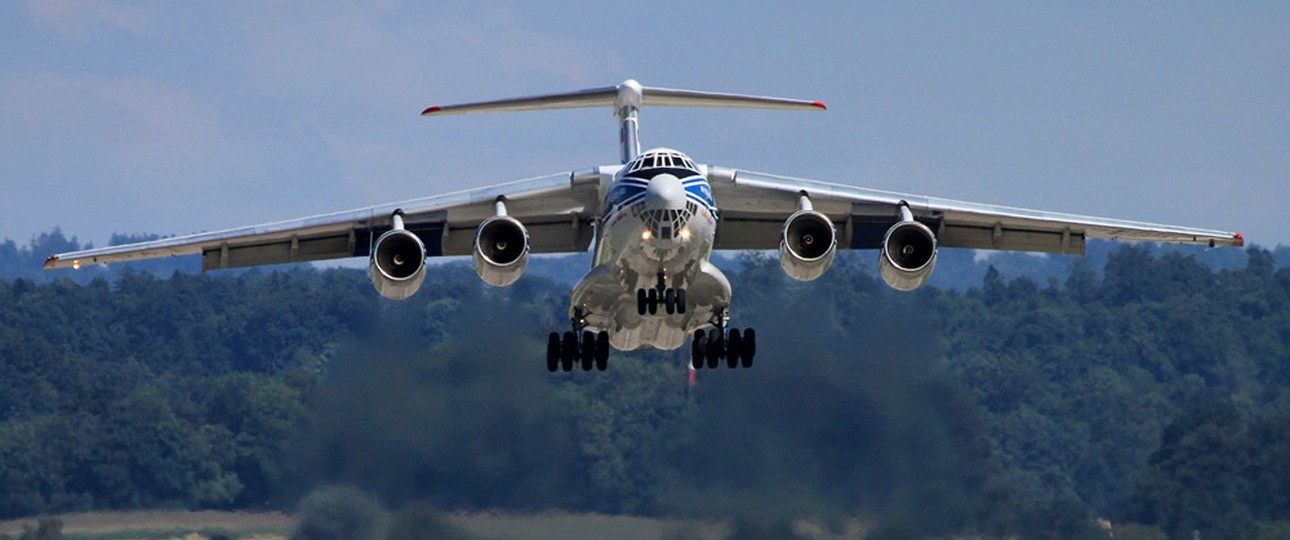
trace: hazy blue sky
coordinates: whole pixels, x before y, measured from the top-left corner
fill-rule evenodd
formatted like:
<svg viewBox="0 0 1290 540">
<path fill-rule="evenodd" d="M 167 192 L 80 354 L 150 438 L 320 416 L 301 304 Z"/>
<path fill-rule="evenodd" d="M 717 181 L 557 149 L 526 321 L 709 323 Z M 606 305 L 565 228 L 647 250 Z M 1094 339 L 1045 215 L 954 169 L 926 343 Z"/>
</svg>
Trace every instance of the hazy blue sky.
<svg viewBox="0 0 1290 540">
<path fill-rule="evenodd" d="M 1260 245 L 1290 244 L 1290 2 L 1074 2 L 794 3 L 598 2 L 369 2 L 151 2 L 49 0 L 0 4 L 0 236 L 23 241 L 54 226 L 101 246 L 113 232 L 185 233 L 296 217 L 615 162 L 617 132 L 608 109 L 433 118 L 417 116 L 428 105 L 611 85 L 631 77 L 650 85 L 819 99 L 830 105 L 827 113 L 645 109 L 640 125 L 644 145 L 678 147 L 699 161 L 894 190 L 1068 212 L 1238 231 Z"/>
</svg>

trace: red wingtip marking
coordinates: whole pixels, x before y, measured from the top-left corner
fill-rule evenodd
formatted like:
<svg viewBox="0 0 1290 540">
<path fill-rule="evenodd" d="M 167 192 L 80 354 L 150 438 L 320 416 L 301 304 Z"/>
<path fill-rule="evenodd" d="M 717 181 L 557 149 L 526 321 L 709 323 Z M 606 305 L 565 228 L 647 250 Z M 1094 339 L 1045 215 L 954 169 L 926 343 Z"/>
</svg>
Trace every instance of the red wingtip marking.
<svg viewBox="0 0 1290 540">
<path fill-rule="evenodd" d="M 1234 237 L 1235 241 L 1234 246 L 1237 247 L 1243 247 L 1245 242 L 1243 236 L 1239 233 L 1234 233 Z"/>
<path fill-rule="evenodd" d="M 441 106 L 433 106 L 424 110 L 421 114 L 422 115 L 426 115 L 431 114 L 437 112 L 441 110 Z"/>
<path fill-rule="evenodd" d="M 58 260 L 57 256 L 49 256 L 43 265 L 43 268 L 47 270 L 53 268 L 55 264 Z"/>
<path fill-rule="evenodd" d="M 819 101 L 815 101 L 810 104 L 823 110 L 827 110 L 827 106 L 823 103 Z"/>
</svg>

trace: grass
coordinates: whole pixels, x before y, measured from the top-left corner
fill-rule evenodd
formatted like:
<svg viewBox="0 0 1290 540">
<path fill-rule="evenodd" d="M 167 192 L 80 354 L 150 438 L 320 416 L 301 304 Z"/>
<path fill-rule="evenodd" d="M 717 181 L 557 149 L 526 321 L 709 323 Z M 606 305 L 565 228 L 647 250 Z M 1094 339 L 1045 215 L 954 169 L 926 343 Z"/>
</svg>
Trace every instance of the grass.
<svg viewBox="0 0 1290 540">
<path fill-rule="evenodd" d="M 259 540 L 286 539 L 296 523 L 292 517 L 279 513 L 263 513 L 200 511 L 137 511 L 133 512 L 97 512 L 56 515 L 63 523 L 63 538 L 70 540 L 145 540 L 178 539 L 191 540 L 204 539 L 220 533 L 241 539 L 255 538 Z M 0 532 L 15 536 L 21 534 L 24 525 L 35 527 L 36 518 L 0 522 Z"/>
<path fill-rule="evenodd" d="M 611 538 L 625 540 L 720 540 L 731 534 L 730 524 L 717 521 L 701 521 L 592 514 L 575 514 L 552 512 L 539 514 L 469 513 L 448 515 L 450 522 L 480 540 L 586 540 Z M 100 512 L 58 515 L 63 523 L 63 538 L 67 540 L 205 540 L 218 533 L 241 540 L 287 540 L 295 526 L 295 518 L 287 514 L 207 511 L 138 511 L 134 512 Z M 829 539 L 861 538 L 860 531 L 852 531 L 839 537 L 816 530 L 808 523 L 801 523 L 796 529 L 807 538 Z M 35 527 L 37 517 L 0 522 L 0 532 L 18 537 L 24 525 Z"/>
</svg>

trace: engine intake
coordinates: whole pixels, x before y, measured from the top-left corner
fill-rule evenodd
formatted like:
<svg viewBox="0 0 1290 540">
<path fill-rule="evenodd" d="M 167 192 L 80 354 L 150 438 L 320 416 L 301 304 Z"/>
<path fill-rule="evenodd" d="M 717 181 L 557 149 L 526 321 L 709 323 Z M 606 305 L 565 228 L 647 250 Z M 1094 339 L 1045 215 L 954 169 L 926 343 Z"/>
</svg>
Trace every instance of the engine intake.
<svg viewBox="0 0 1290 540">
<path fill-rule="evenodd" d="M 900 222 L 890 228 L 884 236 L 880 257 L 880 274 L 889 286 L 900 291 L 911 291 L 919 287 L 930 277 L 936 261 L 937 242 L 934 233 L 925 225 L 912 219 Z"/>
<path fill-rule="evenodd" d="M 403 300 L 415 294 L 422 284 L 426 276 L 425 251 L 424 244 L 415 234 L 401 228 L 396 228 L 381 235 L 374 245 L 371 257 L 370 268 L 371 277 L 376 290 L 384 297 L 394 300 Z"/>
<path fill-rule="evenodd" d="M 830 266 L 835 256 L 837 241 L 835 228 L 827 216 L 814 210 L 804 209 L 795 213 L 786 220 L 781 235 L 780 250 L 780 261 L 785 273 L 796 280 L 809 281 L 820 277 Z"/>
<path fill-rule="evenodd" d="M 526 229 L 517 219 L 504 215 L 496 215 L 486 220 L 478 226 L 473 252 L 474 266 L 481 279 L 492 286 L 508 286 L 520 278 L 526 266 L 529 252 L 529 236 Z"/>
</svg>

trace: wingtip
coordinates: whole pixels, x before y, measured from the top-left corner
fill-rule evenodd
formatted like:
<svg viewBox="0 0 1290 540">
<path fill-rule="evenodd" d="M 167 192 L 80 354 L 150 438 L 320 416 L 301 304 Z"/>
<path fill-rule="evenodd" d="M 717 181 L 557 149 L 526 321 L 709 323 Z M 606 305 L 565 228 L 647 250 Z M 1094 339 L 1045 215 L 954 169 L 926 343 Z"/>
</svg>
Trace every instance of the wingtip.
<svg viewBox="0 0 1290 540">
<path fill-rule="evenodd" d="M 57 266 L 55 266 L 59 259 L 58 259 L 57 255 L 52 255 L 46 259 L 43 265 L 43 269 L 46 270 L 54 269 Z"/>
<path fill-rule="evenodd" d="M 1242 234 L 1238 233 L 1234 233 L 1233 236 L 1234 243 L 1234 247 L 1243 247 L 1245 244 L 1245 240 Z"/>
<path fill-rule="evenodd" d="M 827 110 L 827 107 L 823 102 L 819 101 L 812 101 L 811 105 L 818 108 L 822 110 Z"/>
<path fill-rule="evenodd" d="M 424 116 L 432 114 L 441 110 L 441 106 L 431 106 L 422 111 L 421 115 Z"/>
</svg>

